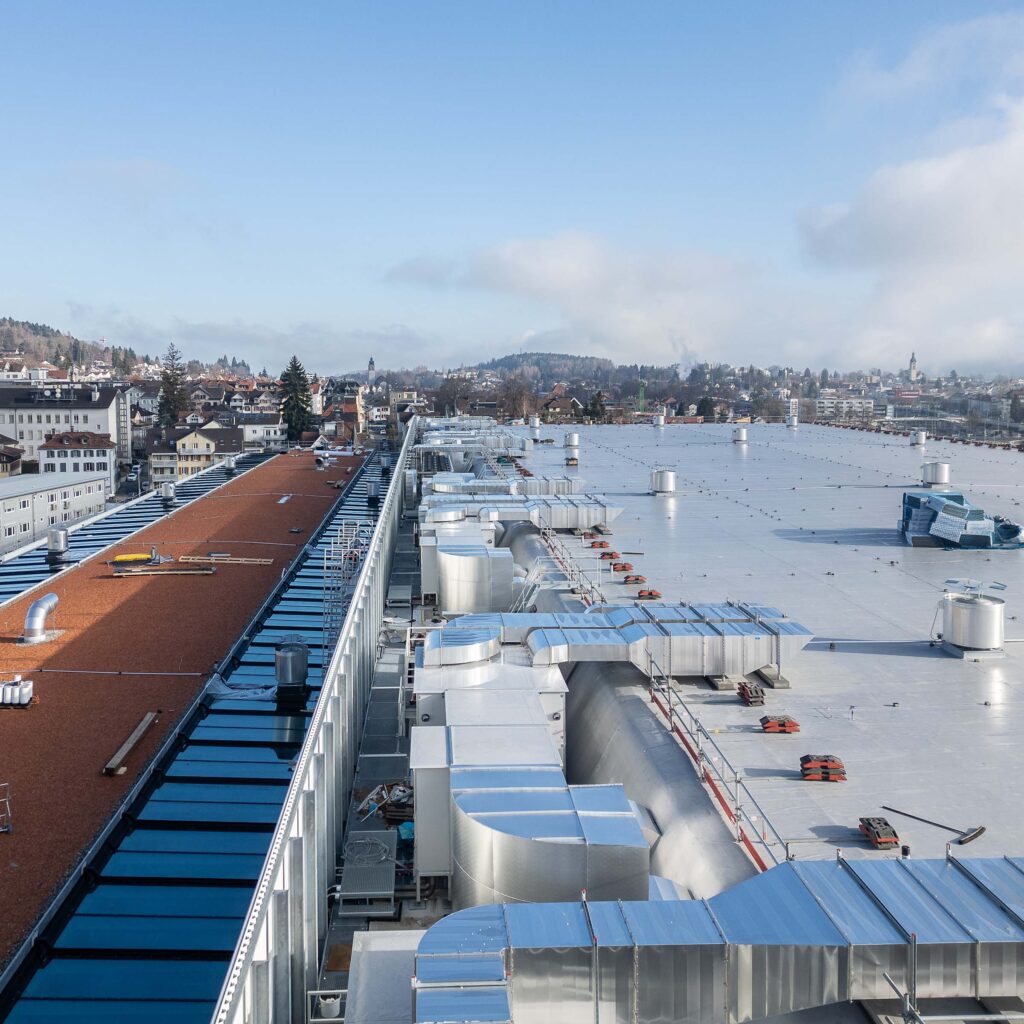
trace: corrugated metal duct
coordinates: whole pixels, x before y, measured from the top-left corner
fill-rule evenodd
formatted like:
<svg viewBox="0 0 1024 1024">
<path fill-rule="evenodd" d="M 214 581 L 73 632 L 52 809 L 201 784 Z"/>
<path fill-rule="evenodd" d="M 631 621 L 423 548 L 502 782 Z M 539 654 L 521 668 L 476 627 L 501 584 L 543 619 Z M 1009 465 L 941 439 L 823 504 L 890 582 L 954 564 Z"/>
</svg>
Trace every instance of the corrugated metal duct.
<svg viewBox="0 0 1024 1024">
<path fill-rule="evenodd" d="M 633 1021 L 637 1024 L 738 1024 L 846 1001 L 892 998 L 883 971 L 905 989 L 915 975 L 918 999 L 966 997 L 977 999 L 1018 996 L 1024 980 L 1024 861 L 1018 858 L 965 860 L 818 861 L 783 864 L 708 901 L 541 904 L 482 907 L 453 915 L 435 924 L 420 941 L 414 983 L 414 1020 L 455 1022 L 513 1020 L 518 1024 L 592 1024 L 597 1020 Z"/>
<path fill-rule="evenodd" d="M 527 648 L 533 665 L 570 665 L 583 662 L 632 663 L 647 676 L 654 665 L 663 674 L 676 677 L 691 676 L 745 675 L 769 665 L 780 665 L 803 649 L 814 635 L 808 628 L 777 613 L 775 619 L 763 618 L 742 605 L 665 605 L 654 608 L 601 608 L 578 614 L 524 613 L 465 616 L 429 637 L 425 649 L 425 664 L 444 664 L 445 647 L 441 637 L 465 629 L 475 632 L 491 632 L 503 643 L 521 643 Z M 510 530 L 513 555 L 533 543 L 542 543 L 538 535 Z"/>
<path fill-rule="evenodd" d="M 490 547 L 484 544 L 445 544 L 437 546 L 438 589 L 439 606 L 446 613 L 462 613 L 485 612 L 508 609 L 513 601 L 514 560 L 507 549 Z"/>
<path fill-rule="evenodd" d="M 416 726 L 411 733 L 410 764 L 415 794 L 416 876 L 447 875 L 451 880 L 451 899 L 455 908 L 502 902 L 560 901 L 589 889 L 603 898 L 645 899 L 649 888 L 649 846 L 633 808 L 620 785 L 570 787 L 566 784 L 559 757 L 545 724 L 520 724 L 497 720 L 487 725 Z"/>
<path fill-rule="evenodd" d="M 611 505 L 600 495 L 555 494 L 551 496 L 519 494 L 501 495 L 479 494 L 436 494 L 426 495 L 420 505 L 418 516 L 421 528 L 428 527 L 437 522 L 449 522 L 475 518 L 513 522 L 522 521 L 559 530 L 588 529 L 611 522 L 623 512 L 622 507 Z"/>
</svg>

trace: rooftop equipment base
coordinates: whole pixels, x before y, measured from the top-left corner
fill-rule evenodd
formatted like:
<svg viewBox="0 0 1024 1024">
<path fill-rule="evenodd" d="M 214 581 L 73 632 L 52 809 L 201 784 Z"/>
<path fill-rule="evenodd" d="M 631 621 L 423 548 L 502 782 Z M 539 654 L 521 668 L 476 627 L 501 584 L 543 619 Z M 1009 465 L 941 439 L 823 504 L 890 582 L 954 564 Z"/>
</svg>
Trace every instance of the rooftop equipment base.
<svg viewBox="0 0 1024 1024">
<path fill-rule="evenodd" d="M 1005 652 L 1001 650 L 987 650 L 963 648 L 944 640 L 941 646 L 944 653 L 962 660 L 977 661 L 999 660 L 1005 657 Z"/>
<path fill-rule="evenodd" d="M 789 679 L 783 676 L 777 665 L 768 665 L 758 670 L 754 673 L 766 686 L 776 689 L 788 689 L 792 687 Z"/>
<path fill-rule="evenodd" d="M 735 690 L 739 684 L 747 683 L 745 677 L 741 676 L 708 676 L 704 679 L 716 690 Z"/>
</svg>

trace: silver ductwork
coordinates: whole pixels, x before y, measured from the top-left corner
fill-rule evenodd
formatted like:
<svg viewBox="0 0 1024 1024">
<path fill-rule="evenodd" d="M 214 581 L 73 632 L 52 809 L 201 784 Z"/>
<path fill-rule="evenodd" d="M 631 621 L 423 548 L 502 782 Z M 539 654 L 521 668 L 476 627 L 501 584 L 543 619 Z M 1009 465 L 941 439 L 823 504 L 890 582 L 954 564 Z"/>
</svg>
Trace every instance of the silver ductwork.
<svg viewBox="0 0 1024 1024">
<path fill-rule="evenodd" d="M 34 601 L 28 608 L 24 623 L 24 629 L 21 641 L 27 644 L 41 643 L 50 638 L 46 628 L 47 617 L 57 608 L 59 600 L 58 595 L 51 592 Z"/>
<path fill-rule="evenodd" d="M 561 770 L 561 762 L 536 694 L 532 706 L 520 701 L 496 700 L 453 712 L 466 725 L 418 725 L 411 733 L 410 766 L 415 796 L 416 843 L 414 857 L 416 878 L 442 875 L 450 878 L 452 906 L 461 908 L 491 903 L 561 901 L 587 889 L 606 899 L 645 899 L 649 889 L 649 845 L 635 813 L 621 785 L 569 787 Z"/>
<path fill-rule="evenodd" d="M 438 603 L 444 613 L 471 613 L 505 611 L 511 606 L 513 599 L 514 562 L 511 552 L 504 548 L 496 548 L 481 544 L 443 544 L 437 546 L 438 586 Z"/>
<path fill-rule="evenodd" d="M 631 665 L 591 663 L 577 665 L 568 677 L 566 777 L 572 782 L 593 784 L 620 783 L 630 799 L 649 808 L 662 833 L 651 852 L 650 872 L 670 879 L 690 893 L 706 898 L 752 876 L 756 870 L 713 804 L 700 776 L 662 720 L 653 714 L 642 676 Z"/>
<path fill-rule="evenodd" d="M 806 646 L 814 634 L 801 624 L 785 617 L 779 609 L 736 603 L 725 604 L 601 606 L 578 613 L 514 613 L 465 616 L 428 637 L 424 652 L 425 663 L 444 664 L 442 638 L 466 629 L 478 634 L 492 631 L 501 644 L 519 643 L 529 652 L 532 665 L 569 665 L 587 662 L 630 663 L 647 675 L 652 669 L 671 677 L 743 676 L 770 665 L 780 666 Z M 541 543 L 539 536 L 523 533 L 512 540 L 513 551 L 534 540 Z M 551 593 L 557 600 L 565 596 L 557 590 Z"/>
<path fill-rule="evenodd" d="M 419 508 L 418 518 L 422 529 L 438 522 L 453 522 L 487 516 L 504 521 L 524 521 L 558 530 L 590 529 L 610 523 L 622 513 L 623 507 L 609 504 L 601 495 L 561 493 L 549 495 L 517 494 L 511 495 L 480 495 L 434 494 L 426 495 Z"/>
<path fill-rule="evenodd" d="M 738 1024 L 845 1002 L 893 998 L 886 973 L 901 990 L 915 989 L 917 999 L 964 998 L 982 1001 L 1018 997 L 1024 982 L 1024 928 L 1017 909 L 1024 903 L 1024 876 L 1019 859 L 807 861 L 783 864 L 707 901 L 597 902 L 480 907 L 441 919 L 419 942 L 413 988 L 415 1021 L 511 1021 L 514 1006 L 516 1024 L 590 1024 L 597 1020 L 631 1021 L 635 1024 Z"/>
</svg>

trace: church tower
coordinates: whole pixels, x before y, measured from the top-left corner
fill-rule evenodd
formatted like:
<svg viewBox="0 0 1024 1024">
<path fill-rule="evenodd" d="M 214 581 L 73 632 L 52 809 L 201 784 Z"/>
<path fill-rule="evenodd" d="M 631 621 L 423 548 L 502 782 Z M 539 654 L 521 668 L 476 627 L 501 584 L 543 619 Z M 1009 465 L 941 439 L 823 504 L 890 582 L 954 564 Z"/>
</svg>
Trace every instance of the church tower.
<svg viewBox="0 0 1024 1024">
<path fill-rule="evenodd" d="M 911 383 L 917 381 L 919 374 L 918 375 L 916 355 L 913 351 L 911 357 L 909 364 L 908 378 Z"/>
<path fill-rule="evenodd" d="M 370 357 L 368 364 L 367 375 L 367 384 L 371 387 L 374 385 L 376 377 L 375 364 L 373 357 Z"/>
</svg>

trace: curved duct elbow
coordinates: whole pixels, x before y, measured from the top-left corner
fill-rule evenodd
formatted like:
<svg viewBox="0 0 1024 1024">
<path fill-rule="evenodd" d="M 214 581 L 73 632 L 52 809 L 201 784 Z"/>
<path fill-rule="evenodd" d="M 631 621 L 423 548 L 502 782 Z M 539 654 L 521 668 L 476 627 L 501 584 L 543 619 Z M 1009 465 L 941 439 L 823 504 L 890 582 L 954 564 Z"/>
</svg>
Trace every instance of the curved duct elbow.
<svg viewBox="0 0 1024 1024">
<path fill-rule="evenodd" d="M 49 638 L 46 628 L 47 618 L 56 607 L 59 601 L 57 594 L 51 592 L 38 599 L 31 604 L 26 615 L 23 634 L 21 640 L 25 643 L 40 643 Z"/>
</svg>

